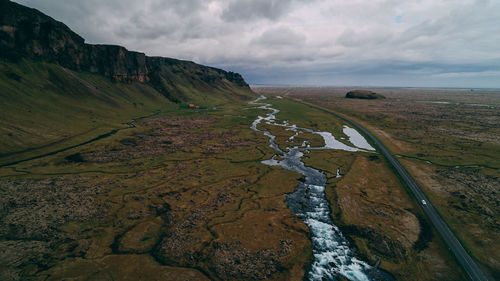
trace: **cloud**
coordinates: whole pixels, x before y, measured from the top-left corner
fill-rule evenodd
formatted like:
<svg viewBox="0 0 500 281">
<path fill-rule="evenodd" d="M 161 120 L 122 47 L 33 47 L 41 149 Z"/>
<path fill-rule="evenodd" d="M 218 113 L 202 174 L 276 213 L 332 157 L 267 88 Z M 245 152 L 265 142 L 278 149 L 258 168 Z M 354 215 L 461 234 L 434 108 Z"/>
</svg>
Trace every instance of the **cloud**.
<svg viewBox="0 0 500 281">
<path fill-rule="evenodd" d="M 285 14 L 290 8 L 292 1 L 290 0 L 234 0 L 230 2 L 230 3 L 222 13 L 222 19 L 229 22 L 240 21 L 246 21 L 254 19 L 265 19 L 275 21 Z"/>
<path fill-rule="evenodd" d="M 497 46 L 500 41 L 500 26 L 498 22 L 499 1 L 475 0 L 454 1 L 442 0 L 420 0 L 416 1 L 378 0 L 369 1 L 349 0 L 148 0 L 141 1 L 123 0 L 100 1 L 96 0 L 16 0 L 22 4 L 36 8 L 65 23 L 91 43 L 106 43 L 123 45 L 129 49 L 141 51 L 148 54 L 180 58 L 241 72 L 250 83 L 280 83 L 291 80 L 295 83 L 337 83 L 357 81 L 360 85 L 372 81 L 382 81 L 391 85 L 402 81 L 419 84 L 457 81 L 459 73 L 478 72 L 476 83 L 473 74 L 464 74 L 470 83 L 500 87 L 500 80 L 479 73 L 494 73 L 500 69 L 500 54 Z"/>
<path fill-rule="evenodd" d="M 259 37 L 255 38 L 252 42 L 265 47 L 288 46 L 301 44 L 305 42 L 306 38 L 304 35 L 296 33 L 292 29 L 285 27 L 279 27 L 273 28 L 265 31 Z"/>
</svg>

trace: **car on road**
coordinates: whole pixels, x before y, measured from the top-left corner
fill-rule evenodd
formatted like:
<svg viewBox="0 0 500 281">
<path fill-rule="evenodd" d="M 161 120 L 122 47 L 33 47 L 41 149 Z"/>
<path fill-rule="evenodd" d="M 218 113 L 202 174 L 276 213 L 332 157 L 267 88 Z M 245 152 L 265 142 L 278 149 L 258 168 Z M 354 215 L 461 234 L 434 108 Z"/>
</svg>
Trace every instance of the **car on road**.
<svg viewBox="0 0 500 281">
<path fill-rule="evenodd" d="M 421 201 L 423 205 L 427 205 L 426 201 L 425 200 L 421 200 Z"/>
</svg>

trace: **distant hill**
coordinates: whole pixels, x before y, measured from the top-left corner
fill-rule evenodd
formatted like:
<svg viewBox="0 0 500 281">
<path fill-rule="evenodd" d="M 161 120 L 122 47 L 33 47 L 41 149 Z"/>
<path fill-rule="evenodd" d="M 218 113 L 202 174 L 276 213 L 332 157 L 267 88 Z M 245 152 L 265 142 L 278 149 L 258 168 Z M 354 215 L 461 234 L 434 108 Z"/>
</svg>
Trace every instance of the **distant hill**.
<svg viewBox="0 0 500 281">
<path fill-rule="evenodd" d="M 376 93 L 369 90 L 352 90 L 347 93 L 345 97 L 347 98 L 360 99 L 384 99 L 386 98 L 382 95 Z"/>
<path fill-rule="evenodd" d="M 62 139 L 70 139 L 85 132 L 93 131 L 97 134 L 108 129 L 111 125 L 167 107 L 176 108 L 179 104 L 194 103 L 207 106 L 212 106 L 239 100 L 248 100 L 255 96 L 244 80 L 239 74 L 197 64 L 193 62 L 161 57 L 148 57 L 144 53 L 129 51 L 124 47 L 112 45 L 98 45 L 86 44 L 84 39 L 62 23 L 38 11 L 7 0 L 0 0 L 0 102 L 2 106 L 0 113 L 0 157 L 46 145 L 50 145 Z"/>
</svg>

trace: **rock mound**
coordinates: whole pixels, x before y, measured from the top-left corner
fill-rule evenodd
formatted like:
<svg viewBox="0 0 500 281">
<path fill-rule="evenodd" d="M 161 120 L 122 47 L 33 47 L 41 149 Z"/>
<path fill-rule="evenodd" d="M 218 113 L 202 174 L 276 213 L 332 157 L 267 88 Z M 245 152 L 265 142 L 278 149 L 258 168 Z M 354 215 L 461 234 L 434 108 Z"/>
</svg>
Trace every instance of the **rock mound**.
<svg viewBox="0 0 500 281">
<path fill-rule="evenodd" d="M 386 98 L 382 95 L 381 95 L 369 90 L 352 90 L 354 91 L 350 91 L 346 94 L 346 98 L 366 99 L 382 99 Z"/>
</svg>

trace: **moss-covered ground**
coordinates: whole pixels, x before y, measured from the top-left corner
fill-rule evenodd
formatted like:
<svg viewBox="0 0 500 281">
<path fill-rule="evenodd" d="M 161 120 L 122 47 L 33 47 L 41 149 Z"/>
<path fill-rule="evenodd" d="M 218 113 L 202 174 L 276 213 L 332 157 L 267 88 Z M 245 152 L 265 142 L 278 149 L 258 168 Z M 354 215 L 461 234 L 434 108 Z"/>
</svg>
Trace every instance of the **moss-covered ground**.
<svg viewBox="0 0 500 281">
<path fill-rule="evenodd" d="M 414 89 L 382 88 L 373 90 L 387 97 L 383 100 L 368 100 L 345 99 L 346 88 L 330 88 L 279 88 L 255 89 L 259 92 L 281 95 L 285 92 L 291 97 L 298 98 L 348 116 L 367 128 L 373 133 L 395 154 L 400 155 L 400 161 L 419 184 L 464 246 L 497 279 L 499 275 L 500 257 L 497 242 L 500 238 L 498 228 L 499 216 L 498 195 L 500 159 L 500 138 L 498 109 L 500 105 L 500 96 L 497 90 L 480 89 L 472 91 L 468 89 Z"/>
<path fill-rule="evenodd" d="M 191 109 L 182 104 L 172 104 L 146 85 L 118 84 L 101 77 L 83 73 L 72 73 L 53 65 L 38 64 L 12 65 L 6 63 L 2 66 L 14 72 L 28 72 L 22 75 L 20 89 L 14 87 L 2 92 L 5 96 L 31 90 L 25 80 L 36 83 L 39 76 L 53 71 L 63 79 L 71 79 L 76 76 L 105 93 L 106 99 L 123 99 L 107 105 L 99 100 L 100 92 L 89 98 L 89 102 L 75 102 L 72 94 L 62 95 L 59 88 L 53 91 L 35 90 L 29 93 L 36 96 L 30 104 L 31 113 L 21 117 L 12 109 L 2 112 L 2 130 L 11 130 L 0 139 L 7 144 L 11 138 L 18 139 L 5 148 L 0 171 L 0 222 L 1 280 L 90 280 L 233 280 L 269 278 L 277 280 L 302 280 L 312 255 L 307 227 L 284 205 L 285 194 L 294 191 L 299 175 L 278 168 L 265 166 L 259 161 L 272 157 L 273 151 L 269 148 L 267 138 L 249 128 L 253 120 L 265 111 L 250 107 L 240 96 L 257 97 L 250 92 L 240 92 L 236 99 L 229 94 L 207 93 L 207 99 L 192 97 L 191 102 L 200 105 L 200 109 Z M 86 141 L 114 129 L 119 129 L 114 133 L 88 143 Z M 40 79 L 41 89 L 51 82 L 48 76 Z M 42 94 L 60 96 L 61 101 L 53 101 Z M 15 106 L 22 107 L 21 100 L 9 96 Z M 145 104 L 139 110 L 132 101 Z M 90 86 L 80 91 L 88 94 Z M 47 104 L 36 106 L 38 100 Z M 130 119 L 136 119 L 131 127 Z M 76 90 L 75 96 L 82 94 Z"/>
<path fill-rule="evenodd" d="M 265 136 L 250 129 L 253 119 L 267 112 L 253 107 L 240 97 L 257 97 L 241 89 L 209 90 L 198 95 L 200 88 L 185 86 L 191 101 L 201 106 L 197 111 L 171 102 L 147 85 L 115 83 L 99 76 L 68 71 L 49 64 L 27 62 L 18 64 L 2 63 L 3 74 L 13 72 L 2 78 L 2 98 L 12 103 L 2 112 L 1 141 L 5 146 L 0 161 L 0 250 L 1 280 L 257 280 L 302 280 L 312 258 L 308 228 L 285 206 L 285 195 L 295 189 L 301 175 L 260 163 L 275 154 Z M 359 256 L 374 264 L 379 256 L 382 266 L 400 280 L 421 276 L 413 280 L 458 280 L 462 277 L 440 242 L 428 227 L 415 206 L 386 165 L 376 154 L 320 150 L 305 155 L 306 164 L 324 171 L 328 177 L 327 198 L 331 201 L 332 216 L 357 249 Z M 345 139 L 342 130 L 344 123 L 324 112 L 284 99 L 269 98 L 269 102 L 282 111 L 276 117 L 299 126 L 329 132 Z M 291 140 L 293 133 L 280 127 L 261 124 L 259 128 L 272 131 L 281 149 L 307 141 L 314 146 L 324 145 L 318 135 L 304 133 Z M 117 128 L 116 133 L 85 143 Z M 24 104 L 24 95 L 33 95 L 31 102 Z M 335 178 L 338 167 L 343 177 Z M 238 98 L 230 97 L 233 90 Z"/>
</svg>

